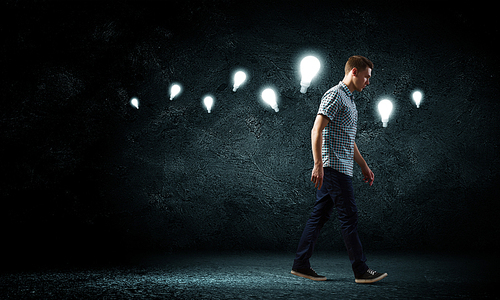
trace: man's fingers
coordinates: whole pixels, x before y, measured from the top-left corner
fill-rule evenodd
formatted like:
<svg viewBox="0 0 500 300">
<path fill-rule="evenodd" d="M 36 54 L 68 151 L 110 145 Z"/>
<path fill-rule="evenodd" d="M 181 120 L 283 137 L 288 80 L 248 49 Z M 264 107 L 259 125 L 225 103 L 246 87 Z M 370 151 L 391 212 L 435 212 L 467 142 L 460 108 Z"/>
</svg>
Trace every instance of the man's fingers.
<svg viewBox="0 0 500 300">
<path fill-rule="evenodd" d="M 322 177 L 312 175 L 311 180 L 315 184 L 315 188 L 316 188 L 320 189 L 322 185 L 323 179 Z"/>
<path fill-rule="evenodd" d="M 318 178 L 318 187 L 317 185 L 318 190 L 320 190 L 323 182 L 323 178 Z"/>
<path fill-rule="evenodd" d="M 318 191 L 320 189 L 322 185 L 323 179 L 322 177 L 316 177 L 315 186 L 315 188 L 318 188 Z"/>
</svg>

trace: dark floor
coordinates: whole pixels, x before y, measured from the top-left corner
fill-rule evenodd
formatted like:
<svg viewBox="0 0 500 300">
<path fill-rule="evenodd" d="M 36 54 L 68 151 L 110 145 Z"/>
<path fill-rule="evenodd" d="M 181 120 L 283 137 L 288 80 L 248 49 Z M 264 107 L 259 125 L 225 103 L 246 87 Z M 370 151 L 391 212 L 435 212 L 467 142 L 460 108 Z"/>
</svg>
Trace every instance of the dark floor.
<svg viewBox="0 0 500 300">
<path fill-rule="evenodd" d="M 497 294 L 493 292 L 495 280 L 489 275 L 493 268 L 481 256 L 422 254 L 384 254 L 368 253 L 369 266 L 381 272 L 386 272 L 390 275 L 378 283 L 367 285 L 355 284 L 346 254 L 342 253 L 318 253 L 311 261 L 316 271 L 328 277 L 328 281 L 316 282 L 291 275 L 290 268 L 294 254 L 275 254 L 252 253 L 248 254 L 189 254 L 170 256 L 152 256 L 147 259 L 140 259 L 128 266 L 63 268 L 40 271 L 18 271 L 0 275 L 0 299 L 174 299 L 245 299 L 249 298 L 284 299 L 403 299 L 414 298 L 443 299 L 498 298 Z"/>
</svg>

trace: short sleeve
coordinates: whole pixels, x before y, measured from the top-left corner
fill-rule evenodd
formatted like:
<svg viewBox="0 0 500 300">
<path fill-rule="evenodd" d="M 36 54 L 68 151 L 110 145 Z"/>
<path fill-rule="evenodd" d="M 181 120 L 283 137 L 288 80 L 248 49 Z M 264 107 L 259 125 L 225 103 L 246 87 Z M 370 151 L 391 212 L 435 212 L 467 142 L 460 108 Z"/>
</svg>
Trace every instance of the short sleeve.
<svg viewBox="0 0 500 300">
<path fill-rule="evenodd" d="M 327 117 L 332 121 L 335 117 L 339 109 L 340 102 L 339 95 L 337 91 L 332 91 L 327 93 L 322 97 L 322 98 L 319 109 L 317 114 L 325 115 Z"/>
</svg>

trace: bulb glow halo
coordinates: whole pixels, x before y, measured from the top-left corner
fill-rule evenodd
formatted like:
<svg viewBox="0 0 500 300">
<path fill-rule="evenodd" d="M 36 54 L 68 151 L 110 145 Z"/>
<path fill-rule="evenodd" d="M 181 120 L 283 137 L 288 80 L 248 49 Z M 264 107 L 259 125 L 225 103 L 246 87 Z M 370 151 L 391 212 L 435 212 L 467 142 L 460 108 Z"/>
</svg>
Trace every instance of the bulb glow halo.
<svg viewBox="0 0 500 300">
<path fill-rule="evenodd" d="M 130 102 L 130 103 L 134 108 L 139 109 L 139 102 L 138 98 L 135 97 L 131 99 Z"/>
<path fill-rule="evenodd" d="M 180 94 L 181 90 L 182 90 L 180 85 L 178 84 L 173 84 L 170 89 L 170 100 L 172 100 L 177 96 Z"/>
<path fill-rule="evenodd" d="M 203 99 L 203 102 L 206 108 L 208 113 L 211 113 L 211 111 L 213 107 L 214 101 L 213 97 L 209 96 L 205 96 Z"/>
<path fill-rule="evenodd" d="M 242 71 L 237 71 L 234 75 L 234 79 L 233 92 L 237 92 L 235 91 L 246 81 L 247 77 L 246 73 Z"/>
<path fill-rule="evenodd" d="M 381 117 L 383 123 L 383 127 L 387 127 L 387 123 L 391 114 L 393 109 L 393 105 L 391 101 L 387 99 L 382 99 L 378 104 L 378 110 Z"/>
<path fill-rule="evenodd" d="M 271 108 L 275 110 L 275 112 L 278 112 L 279 110 L 277 103 L 277 97 L 275 91 L 271 88 L 267 88 L 262 91 L 261 96 L 265 103 L 272 107 Z"/>
<path fill-rule="evenodd" d="M 418 109 L 419 108 L 421 101 L 423 97 L 423 93 L 421 91 L 417 90 L 415 90 L 412 94 L 412 98 L 416 105 Z"/>
<path fill-rule="evenodd" d="M 301 93 L 305 93 L 310 85 L 312 80 L 317 74 L 320 68 L 320 63 L 318 59 L 314 56 L 307 56 L 302 59 L 300 64 L 301 80 Z"/>
</svg>

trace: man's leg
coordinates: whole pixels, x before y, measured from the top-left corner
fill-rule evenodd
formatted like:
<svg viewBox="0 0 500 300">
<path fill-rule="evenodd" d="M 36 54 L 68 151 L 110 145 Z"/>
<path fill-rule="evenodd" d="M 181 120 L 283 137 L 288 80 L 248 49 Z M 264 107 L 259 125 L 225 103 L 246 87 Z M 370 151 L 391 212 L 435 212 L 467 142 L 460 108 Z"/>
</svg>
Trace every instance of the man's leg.
<svg viewBox="0 0 500 300">
<path fill-rule="evenodd" d="M 323 226 L 330 217 L 333 209 L 333 203 L 332 199 L 328 193 L 328 187 L 331 183 L 325 172 L 322 188 L 317 192 L 316 197 L 317 199 L 310 217 L 307 222 L 301 237 L 297 250 L 296 255 L 292 269 L 296 270 L 299 269 L 309 269 L 310 265 L 309 260 L 312 255 L 316 241 Z"/>
<path fill-rule="evenodd" d="M 341 232 L 345 243 L 355 276 L 359 276 L 363 274 L 368 270 L 368 266 L 366 264 L 366 260 L 357 230 L 358 217 L 357 208 L 355 201 L 352 184 L 352 178 L 349 176 L 332 169 L 333 177 L 337 178 L 336 182 L 338 183 L 341 193 L 334 199 L 335 205 L 339 216 L 339 220 L 341 224 Z"/>
</svg>

